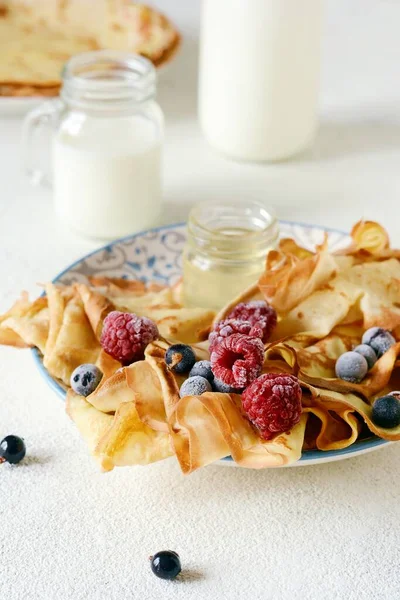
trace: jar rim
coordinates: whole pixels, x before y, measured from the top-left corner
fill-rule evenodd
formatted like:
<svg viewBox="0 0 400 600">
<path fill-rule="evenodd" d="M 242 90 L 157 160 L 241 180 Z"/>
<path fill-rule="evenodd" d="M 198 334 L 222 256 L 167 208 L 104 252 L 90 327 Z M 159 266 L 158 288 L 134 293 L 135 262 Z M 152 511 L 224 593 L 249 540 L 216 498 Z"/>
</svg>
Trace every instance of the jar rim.
<svg viewBox="0 0 400 600">
<path fill-rule="evenodd" d="M 248 260 L 249 246 L 256 256 L 266 253 L 271 246 L 275 246 L 279 236 L 279 226 L 276 216 L 275 210 L 259 200 L 252 199 L 245 201 L 228 200 L 203 202 L 195 206 L 190 213 L 188 223 L 189 241 L 199 253 L 209 254 L 216 258 L 223 260 Z"/>
<path fill-rule="evenodd" d="M 252 230 L 248 233 L 258 235 L 270 229 L 273 224 L 277 221 L 275 209 L 258 200 L 250 199 L 252 200 L 245 202 L 228 200 L 216 201 L 208 201 L 197 204 L 190 213 L 189 220 L 193 222 L 204 231 L 208 231 L 214 236 L 225 237 L 223 232 L 219 232 L 205 225 L 205 223 L 201 221 L 200 213 L 205 211 L 208 209 L 212 210 L 225 209 L 228 211 L 234 211 L 243 209 L 248 210 L 260 210 L 260 215 L 266 217 L 266 222 L 265 227 Z"/>
<path fill-rule="evenodd" d="M 79 54 L 73 57 L 65 64 L 62 74 L 61 98 L 67 103 L 83 109 L 123 109 L 132 104 L 140 104 L 154 98 L 156 91 L 156 70 L 151 61 L 142 56 L 120 51 L 100 50 Z"/>
</svg>

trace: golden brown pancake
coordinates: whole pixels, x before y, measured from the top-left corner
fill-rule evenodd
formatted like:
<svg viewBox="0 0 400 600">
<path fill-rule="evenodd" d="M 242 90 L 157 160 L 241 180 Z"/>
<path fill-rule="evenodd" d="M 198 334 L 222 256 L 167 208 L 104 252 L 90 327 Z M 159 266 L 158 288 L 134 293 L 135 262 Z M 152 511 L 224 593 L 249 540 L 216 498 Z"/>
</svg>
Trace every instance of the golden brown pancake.
<svg viewBox="0 0 400 600">
<path fill-rule="evenodd" d="M 167 62 L 177 50 L 180 42 L 179 34 L 167 18 L 155 10 L 140 3 L 134 3 L 129 0 L 96 0 L 95 11 L 93 0 L 0 0 L 0 96 L 57 96 L 60 87 L 62 67 L 73 55 L 97 49 L 121 50 L 142 55 L 148 58 L 157 66 Z"/>
</svg>

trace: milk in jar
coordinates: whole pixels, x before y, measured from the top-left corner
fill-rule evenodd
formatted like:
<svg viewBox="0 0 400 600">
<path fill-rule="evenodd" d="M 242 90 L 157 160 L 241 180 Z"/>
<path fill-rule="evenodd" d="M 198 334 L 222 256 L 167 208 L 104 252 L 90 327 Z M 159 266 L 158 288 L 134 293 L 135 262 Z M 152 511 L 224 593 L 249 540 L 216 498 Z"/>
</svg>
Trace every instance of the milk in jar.
<svg viewBox="0 0 400 600">
<path fill-rule="evenodd" d="M 89 118 L 83 123 L 76 123 L 79 133 L 74 136 L 74 123 L 66 121 L 56 134 L 53 143 L 54 198 L 57 215 L 77 232 L 101 239 L 111 239 L 148 228 L 156 223 L 161 211 L 161 141 L 155 137 L 152 124 L 141 117 L 130 116 L 113 119 L 112 125 L 103 119 Z M 79 122 L 79 115 L 69 117 Z"/>
</svg>

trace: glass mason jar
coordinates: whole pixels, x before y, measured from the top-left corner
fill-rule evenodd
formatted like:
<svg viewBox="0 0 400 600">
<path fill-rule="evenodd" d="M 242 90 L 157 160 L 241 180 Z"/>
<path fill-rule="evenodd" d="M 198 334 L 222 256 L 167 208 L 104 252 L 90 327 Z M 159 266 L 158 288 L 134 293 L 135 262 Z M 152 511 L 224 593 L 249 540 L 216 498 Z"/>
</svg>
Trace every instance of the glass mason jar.
<svg viewBox="0 0 400 600">
<path fill-rule="evenodd" d="M 27 170 L 35 181 L 51 182 L 54 188 L 54 200 L 56 212 L 61 219 L 77 232 L 89 237 L 107 239 L 124 236 L 155 225 L 161 212 L 161 169 L 163 133 L 163 113 L 155 101 L 156 89 L 156 72 L 151 62 L 140 56 L 114 51 L 96 51 L 75 56 L 66 65 L 63 72 L 60 99 L 48 102 L 28 115 L 24 127 Z M 50 125 L 52 134 L 52 176 L 47 172 L 43 162 L 42 147 L 37 144 L 34 134 L 44 125 Z"/>
<path fill-rule="evenodd" d="M 183 288 L 185 305 L 215 309 L 219 309 L 257 281 L 264 269 L 266 256 L 269 250 L 277 246 L 279 235 L 279 226 L 273 210 L 256 201 L 234 203 L 229 201 L 202 203 L 195 207 L 190 214 L 188 222 L 187 240 L 183 258 Z"/>
</svg>

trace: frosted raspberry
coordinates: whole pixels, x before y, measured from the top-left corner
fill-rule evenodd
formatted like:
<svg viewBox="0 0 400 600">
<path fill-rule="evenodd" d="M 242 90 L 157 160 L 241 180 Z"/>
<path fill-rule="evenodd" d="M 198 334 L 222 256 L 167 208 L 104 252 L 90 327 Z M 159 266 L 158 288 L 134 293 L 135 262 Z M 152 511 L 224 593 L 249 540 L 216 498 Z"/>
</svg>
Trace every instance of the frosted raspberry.
<svg viewBox="0 0 400 600">
<path fill-rule="evenodd" d="M 104 350 L 115 359 L 127 365 L 144 357 L 144 351 L 147 345 L 159 336 L 159 332 L 155 323 L 146 317 L 139 317 L 135 314 L 116 311 L 112 311 L 107 316 L 104 321 L 100 342 Z"/>
<path fill-rule="evenodd" d="M 224 339 L 215 348 L 211 355 L 211 363 L 214 376 L 225 384 L 236 389 L 241 389 L 247 386 L 258 377 L 262 368 L 264 357 L 264 349 L 262 341 L 258 338 L 236 333 Z"/>
<path fill-rule="evenodd" d="M 210 332 L 209 339 L 210 345 L 209 349 L 211 353 L 222 340 L 235 333 L 238 333 L 255 337 L 262 338 L 264 333 L 262 326 L 257 324 L 253 325 L 248 321 L 243 321 L 235 319 L 228 319 L 216 323 L 214 330 Z"/>
<path fill-rule="evenodd" d="M 264 343 L 268 341 L 277 322 L 277 317 L 275 309 L 266 302 L 264 301 L 252 301 L 247 303 L 239 303 L 229 314 L 227 318 L 230 319 L 236 319 L 249 322 L 254 326 L 256 325 L 262 329 L 263 333 L 261 337 Z"/>
<path fill-rule="evenodd" d="M 260 376 L 242 393 L 242 406 L 248 418 L 258 429 L 261 437 L 268 440 L 280 433 L 288 432 L 291 428 L 299 422 L 302 409 L 301 400 L 302 392 L 297 378 L 293 375 L 268 373 Z"/>
</svg>

